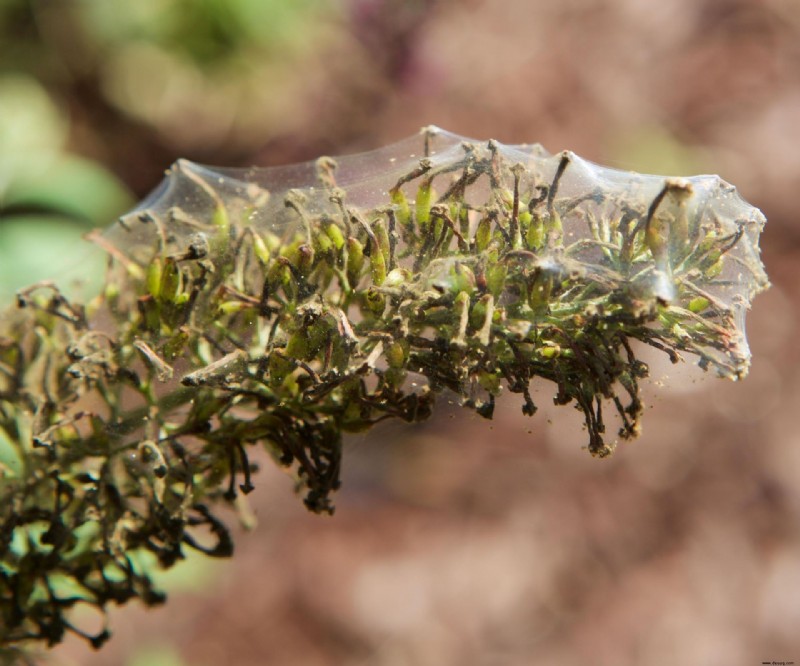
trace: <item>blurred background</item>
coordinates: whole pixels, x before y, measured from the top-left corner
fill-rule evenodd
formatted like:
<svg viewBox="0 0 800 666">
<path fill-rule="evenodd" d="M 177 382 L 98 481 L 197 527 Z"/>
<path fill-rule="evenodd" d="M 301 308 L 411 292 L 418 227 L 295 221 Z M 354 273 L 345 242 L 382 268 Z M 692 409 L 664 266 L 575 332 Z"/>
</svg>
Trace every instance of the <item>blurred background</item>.
<svg viewBox="0 0 800 666">
<path fill-rule="evenodd" d="M 251 532 L 236 531 L 237 553 L 231 562 L 193 558 L 163 578 L 171 599 L 163 609 L 122 608 L 112 612 L 113 640 L 98 654 L 73 639 L 41 659 L 51 666 L 273 664 L 388 666 L 465 664 L 654 665 L 660 664 L 747 665 L 800 659 L 800 429 L 800 352 L 795 345 L 800 285 L 800 223 L 794 198 L 800 191 L 800 6 L 799 0 L 561 0 L 405 0 L 60 0 L 0 0 L 0 295 L 5 302 L 23 284 L 59 273 L 56 267 L 82 248 L 81 233 L 106 224 L 157 185 L 166 167 L 178 157 L 219 165 L 271 165 L 374 148 L 435 124 L 467 136 L 513 143 L 539 141 L 552 151 L 568 148 L 600 164 L 663 174 L 721 173 L 770 219 L 761 247 L 774 287 L 756 300 L 748 324 L 755 365 L 744 384 L 698 379 L 700 372 L 657 363 L 642 439 L 622 446 L 609 461 L 591 460 L 575 413 L 547 407 L 553 391 L 538 389 L 539 414 L 528 420 L 511 396 L 491 423 L 442 402 L 434 419 L 417 427 L 388 426 L 348 442 L 337 513 L 333 519 L 307 515 L 287 478 L 266 463 L 250 498 L 259 526 Z"/>
</svg>

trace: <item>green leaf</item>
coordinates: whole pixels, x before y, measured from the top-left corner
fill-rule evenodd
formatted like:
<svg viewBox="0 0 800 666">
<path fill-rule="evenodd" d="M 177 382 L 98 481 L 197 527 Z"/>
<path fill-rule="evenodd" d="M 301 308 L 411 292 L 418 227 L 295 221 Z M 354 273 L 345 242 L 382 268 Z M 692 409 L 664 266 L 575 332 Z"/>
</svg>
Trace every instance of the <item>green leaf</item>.
<svg viewBox="0 0 800 666">
<path fill-rule="evenodd" d="M 87 226 L 104 226 L 133 205 L 134 200 L 131 193 L 115 176 L 98 164 L 79 156 L 63 154 L 50 162 L 48 166 L 31 176 L 17 178 L 10 183 L 2 201 L 3 207 L 14 209 L 24 207 L 52 211 L 83 222 Z"/>
<path fill-rule="evenodd" d="M 82 227 L 51 216 L 9 218 L 0 222 L 0 302 L 8 303 L 18 289 L 44 279 L 59 278 L 59 283 L 67 287 L 67 293 L 74 290 L 78 282 L 84 282 L 86 286 L 99 285 L 104 265 L 104 255 L 81 239 Z"/>
</svg>

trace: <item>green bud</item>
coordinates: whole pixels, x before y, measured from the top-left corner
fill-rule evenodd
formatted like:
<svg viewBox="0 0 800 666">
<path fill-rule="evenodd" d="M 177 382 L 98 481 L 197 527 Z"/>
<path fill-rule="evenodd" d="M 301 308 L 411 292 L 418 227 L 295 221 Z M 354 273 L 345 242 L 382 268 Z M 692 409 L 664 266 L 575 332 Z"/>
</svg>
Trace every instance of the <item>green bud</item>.
<svg viewBox="0 0 800 666">
<path fill-rule="evenodd" d="M 364 263 L 364 251 L 363 246 L 359 240 L 350 236 L 347 240 L 347 278 L 351 288 L 355 288 L 361 279 L 361 275 Z"/>
<path fill-rule="evenodd" d="M 392 343 L 385 352 L 387 362 L 390 368 L 399 369 L 404 368 L 408 358 L 409 350 L 409 345 L 407 341 L 403 339 L 404 340 L 398 340 Z"/>
<path fill-rule="evenodd" d="M 162 274 L 163 268 L 161 257 L 155 257 L 147 267 L 146 278 L 147 290 L 152 296 L 156 298 L 160 295 L 161 289 Z"/>
<path fill-rule="evenodd" d="M 704 274 L 707 279 L 712 279 L 718 277 L 722 272 L 724 265 L 722 260 L 720 259 L 709 267 Z"/>
<path fill-rule="evenodd" d="M 264 240 L 257 232 L 253 231 L 253 251 L 257 258 L 264 266 L 268 265 L 271 257 L 271 253 Z"/>
<path fill-rule="evenodd" d="M 470 328 L 476 329 L 480 328 L 483 324 L 485 320 L 487 311 L 487 302 L 484 298 L 480 298 L 475 303 L 470 310 L 469 321 Z"/>
<path fill-rule="evenodd" d="M 345 244 L 345 239 L 339 226 L 334 223 L 330 223 L 325 227 L 325 232 L 332 242 L 336 250 L 341 250 Z"/>
<path fill-rule="evenodd" d="M 416 200 L 416 218 L 419 229 L 424 233 L 429 229 L 430 223 L 430 210 L 433 198 L 433 190 L 431 180 L 424 180 L 418 189 Z"/>
<path fill-rule="evenodd" d="M 543 314 L 547 312 L 550 306 L 550 302 L 554 284 L 553 276 L 547 273 L 542 273 L 529 285 L 528 300 L 530 308 L 537 314 Z"/>
<path fill-rule="evenodd" d="M 563 228 L 562 221 L 558 212 L 554 210 L 545 220 L 546 238 L 550 244 L 557 245 L 561 243 L 563 239 Z"/>
<path fill-rule="evenodd" d="M 714 251 L 707 254 L 701 263 L 701 269 L 704 275 L 708 279 L 712 279 L 717 277 L 721 274 L 723 267 L 722 253 L 718 251 Z"/>
<path fill-rule="evenodd" d="M 233 314 L 241 312 L 254 306 L 242 301 L 225 301 L 219 305 L 218 310 L 220 314 L 225 315 Z"/>
<path fill-rule="evenodd" d="M 519 213 L 518 218 L 520 228 L 520 232 L 523 237 L 527 235 L 533 216 L 529 211 L 525 210 L 521 210 Z"/>
<path fill-rule="evenodd" d="M 556 343 L 549 342 L 545 342 L 543 346 L 538 347 L 536 350 L 537 353 L 544 358 L 549 359 L 558 358 L 561 354 L 561 350 L 560 346 Z"/>
<path fill-rule="evenodd" d="M 499 298 L 504 289 L 507 272 L 507 266 L 504 264 L 497 263 L 489 266 L 486 271 L 486 282 L 488 291 L 496 298 Z"/>
<path fill-rule="evenodd" d="M 322 231 L 315 234 L 314 239 L 314 250 L 321 255 L 325 255 L 333 251 L 334 247 L 334 243 L 333 242 L 326 232 Z"/>
<path fill-rule="evenodd" d="M 708 299 L 700 296 L 698 296 L 690 301 L 688 304 L 688 309 L 692 312 L 699 313 L 705 310 L 710 304 Z"/>
<path fill-rule="evenodd" d="M 531 216 L 526 233 L 526 242 L 529 249 L 533 251 L 540 250 L 544 245 L 545 237 L 544 226 L 541 218 L 538 216 Z"/>
<path fill-rule="evenodd" d="M 386 225 L 383 219 L 377 219 L 372 225 L 372 229 L 376 239 L 380 251 L 383 255 L 385 265 L 388 266 L 390 262 L 390 241 Z"/>
<path fill-rule="evenodd" d="M 222 205 L 218 205 L 215 210 L 212 216 L 212 224 L 218 228 L 221 233 L 225 234 L 228 232 L 230 225 L 230 221 L 226 210 Z"/>
<path fill-rule="evenodd" d="M 450 275 L 452 279 L 450 285 L 450 290 L 455 293 L 466 292 L 470 292 L 474 291 L 476 284 L 476 279 L 474 273 L 470 267 L 464 264 L 456 263 L 450 268 Z"/>
<path fill-rule="evenodd" d="M 303 244 L 298 247 L 298 254 L 296 266 L 300 275 L 306 277 L 311 273 L 313 266 L 315 254 L 313 248 L 307 244 Z"/>
<path fill-rule="evenodd" d="M 658 267 L 663 267 L 666 260 L 667 250 L 667 235 L 668 231 L 666 223 L 660 218 L 654 216 L 649 222 L 645 229 L 645 243 L 650 251 Z"/>
<path fill-rule="evenodd" d="M 176 262 L 168 257 L 161 273 L 161 278 L 158 290 L 159 296 L 162 301 L 170 301 L 175 302 L 178 297 L 181 293 L 183 288 L 183 277 L 182 272 Z"/>
<path fill-rule="evenodd" d="M 411 213 L 407 198 L 401 189 L 394 189 L 390 191 L 391 202 L 395 205 L 395 213 L 397 221 L 402 228 L 407 228 L 410 224 Z"/>
<path fill-rule="evenodd" d="M 275 261 L 270 266 L 268 270 L 266 279 L 269 293 L 275 295 L 281 288 L 289 301 L 294 301 L 293 279 L 289 268 L 284 261 Z"/>
<path fill-rule="evenodd" d="M 378 248 L 373 248 L 369 258 L 370 259 L 371 277 L 373 284 L 378 286 L 382 285 L 387 276 L 386 263 L 383 252 Z"/>
<path fill-rule="evenodd" d="M 475 245 L 478 252 L 482 252 L 486 250 L 491 240 L 491 219 L 484 217 L 479 221 L 475 235 Z"/>
</svg>

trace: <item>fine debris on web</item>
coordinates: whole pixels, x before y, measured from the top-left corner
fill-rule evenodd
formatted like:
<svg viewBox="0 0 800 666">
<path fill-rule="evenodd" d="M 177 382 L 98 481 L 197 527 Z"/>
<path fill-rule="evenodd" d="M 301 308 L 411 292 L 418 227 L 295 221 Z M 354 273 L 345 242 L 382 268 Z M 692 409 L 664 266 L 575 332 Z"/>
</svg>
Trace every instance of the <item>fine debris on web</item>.
<svg viewBox="0 0 800 666">
<path fill-rule="evenodd" d="M 620 438 L 638 436 L 643 409 L 639 385 L 649 369 L 634 353 L 636 340 L 664 352 L 674 363 L 687 355 L 722 377 L 743 378 L 750 359 L 743 322 L 752 297 L 768 285 L 757 244 L 765 219 L 719 177 L 664 178 L 602 168 L 566 151 L 552 156 L 539 145 L 512 146 L 471 140 L 428 127 L 419 136 L 371 153 L 274 169 L 223 170 L 179 160 L 153 195 L 105 232 L 90 235 L 109 255 L 103 292 L 84 304 L 71 302 L 50 282 L 23 290 L 0 324 L 0 645 L 39 638 L 52 646 L 71 630 L 100 646 L 109 632 L 89 634 L 72 623 L 72 607 L 140 599 L 147 605 L 163 601 L 148 572 L 178 562 L 188 546 L 218 557 L 232 554 L 231 537 L 210 508 L 223 501 L 239 503 L 252 488 L 248 446 L 259 443 L 293 473 L 310 511 L 332 513 L 331 493 L 338 488 L 343 433 L 361 431 L 388 417 L 415 423 L 430 415 L 435 394 L 447 389 L 488 419 L 503 388 L 521 394 L 524 414 L 537 411 L 528 388 L 533 377 L 553 382 L 555 404 L 575 406 L 584 416 L 591 455 L 608 456 L 604 410 L 617 414 Z"/>
</svg>

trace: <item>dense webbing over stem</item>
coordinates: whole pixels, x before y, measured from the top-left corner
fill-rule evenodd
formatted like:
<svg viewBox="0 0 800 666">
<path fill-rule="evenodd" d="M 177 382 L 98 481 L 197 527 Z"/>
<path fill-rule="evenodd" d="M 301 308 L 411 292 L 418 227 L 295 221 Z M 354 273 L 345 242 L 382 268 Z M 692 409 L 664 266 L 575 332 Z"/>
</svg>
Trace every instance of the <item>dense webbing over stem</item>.
<svg viewBox="0 0 800 666">
<path fill-rule="evenodd" d="M 215 556 L 230 556 L 233 543 L 212 509 L 253 489 L 247 447 L 259 443 L 294 474 L 309 510 L 332 513 L 331 493 L 338 488 L 343 436 L 391 417 L 415 422 L 429 417 L 435 395 L 446 388 L 488 419 L 503 389 L 522 395 L 524 414 L 536 413 L 528 385 L 536 377 L 553 383 L 555 404 L 574 405 L 584 416 L 590 453 L 603 458 L 613 451 L 605 431 L 608 411 L 617 415 L 620 438 L 637 436 L 643 409 L 639 386 L 649 369 L 635 354 L 635 341 L 663 350 L 676 363 L 685 351 L 726 378 L 744 376 L 750 359 L 742 325 L 751 297 L 767 285 L 756 245 L 764 218 L 717 177 L 671 179 L 618 172 L 587 163 L 571 152 L 550 156 L 540 147 L 473 142 L 430 127 L 419 137 L 373 153 L 273 170 L 228 171 L 178 161 L 155 195 L 104 233 L 91 236 L 110 256 L 102 292 L 84 304 L 68 301 L 52 283 L 25 289 L 0 323 L 0 642 L 39 639 L 53 645 L 69 630 L 82 633 L 70 620 L 72 606 L 86 604 L 100 608 L 137 597 L 149 604 L 162 601 L 149 576 L 155 562 L 167 568 L 181 559 L 188 546 Z M 98 646 L 108 633 L 86 637 Z"/>
</svg>

